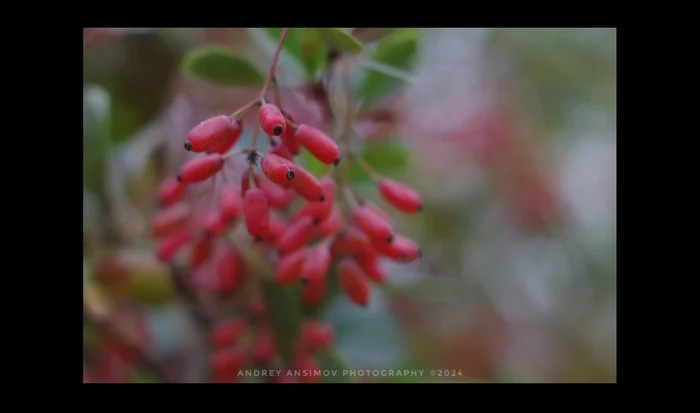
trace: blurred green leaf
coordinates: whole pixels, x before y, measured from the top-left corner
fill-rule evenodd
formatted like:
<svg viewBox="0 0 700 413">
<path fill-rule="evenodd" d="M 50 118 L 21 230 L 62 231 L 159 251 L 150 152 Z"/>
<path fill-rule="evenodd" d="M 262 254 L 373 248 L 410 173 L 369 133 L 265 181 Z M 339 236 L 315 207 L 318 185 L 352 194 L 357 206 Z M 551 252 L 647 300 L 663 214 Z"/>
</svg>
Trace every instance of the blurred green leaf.
<svg viewBox="0 0 700 413">
<path fill-rule="evenodd" d="M 325 53 L 326 49 L 321 36 L 317 30 L 306 28 L 290 28 L 282 50 L 288 51 L 298 62 L 303 68 L 308 81 L 312 81 L 318 70 L 325 64 Z M 277 43 L 281 33 L 281 28 L 264 28 L 265 33 L 271 37 Z"/>
<path fill-rule="evenodd" d="M 363 48 L 362 43 L 351 35 L 351 34 L 340 28 L 317 28 L 316 30 L 325 37 L 336 47 L 341 51 L 354 54 L 362 52 Z"/>
<path fill-rule="evenodd" d="M 84 88 L 83 102 L 83 186 L 96 194 L 102 194 L 103 179 L 109 145 L 111 100 L 107 90 L 97 85 L 91 85 Z"/>
<path fill-rule="evenodd" d="M 336 351 L 331 349 L 316 353 L 315 358 L 319 364 L 321 369 L 332 372 L 331 374 L 323 377 L 323 383 L 351 383 L 351 376 L 345 373 L 349 370 L 347 365 Z"/>
<path fill-rule="evenodd" d="M 321 162 L 316 158 L 309 152 L 303 149 L 302 149 L 299 156 L 301 165 L 308 171 L 318 178 L 325 176 L 327 172 L 329 167 Z"/>
<path fill-rule="evenodd" d="M 267 314 L 274 333 L 275 341 L 282 357 L 285 362 L 291 362 L 293 355 L 294 341 L 298 334 L 302 319 L 302 310 L 297 289 L 279 285 L 273 278 L 263 278 L 263 296 L 267 305 Z"/>
<path fill-rule="evenodd" d="M 183 60 L 183 68 L 187 73 L 211 82 L 220 84 L 249 86 L 262 85 L 265 79 L 264 74 L 251 62 L 246 58 L 235 53 L 221 46 L 203 46 L 190 52 Z"/>
<path fill-rule="evenodd" d="M 396 172 L 403 168 L 409 163 L 410 152 L 406 145 L 400 140 L 382 140 L 365 146 L 359 156 L 372 167 L 377 173 L 390 175 L 394 172 Z M 371 179 L 354 161 L 350 168 L 350 180 L 355 184 L 367 183 Z"/>
<path fill-rule="evenodd" d="M 412 68 L 418 49 L 418 44 L 420 32 L 414 28 L 397 32 L 378 42 L 376 50 L 369 57 L 369 61 L 380 63 L 374 65 L 374 70 L 367 71 L 363 80 L 358 88 L 358 93 L 365 105 L 387 95 L 395 90 L 403 81 L 398 73 Z M 378 70 L 382 65 L 396 69 L 397 74 L 391 74 L 391 70 L 382 70 L 381 74 Z"/>
</svg>

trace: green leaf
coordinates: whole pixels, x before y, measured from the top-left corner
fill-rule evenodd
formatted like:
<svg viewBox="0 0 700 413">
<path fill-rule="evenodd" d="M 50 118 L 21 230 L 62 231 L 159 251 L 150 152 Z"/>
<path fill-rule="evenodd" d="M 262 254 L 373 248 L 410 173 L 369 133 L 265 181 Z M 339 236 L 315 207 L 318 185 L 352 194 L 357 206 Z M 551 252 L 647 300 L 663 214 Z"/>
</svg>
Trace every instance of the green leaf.
<svg viewBox="0 0 700 413">
<path fill-rule="evenodd" d="M 340 28 L 317 28 L 316 30 L 332 43 L 336 47 L 341 51 L 354 54 L 359 53 L 363 51 L 363 47 L 362 43 L 347 32 Z"/>
<path fill-rule="evenodd" d="M 83 186 L 95 194 L 102 194 L 104 172 L 109 147 L 111 100 L 109 93 L 102 87 L 95 85 L 90 85 L 84 89 L 83 100 Z"/>
<path fill-rule="evenodd" d="M 323 376 L 323 383 L 348 383 L 352 382 L 348 367 L 344 361 L 337 352 L 336 350 L 330 349 L 315 354 L 315 360 L 319 363 L 321 371 L 322 370 L 330 372 L 328 376 Z"/>
<path fill-rule="evenodd" d="M 317 30 L 306 28 L 290 28 L 283 46 L 283 50 L 288 52 L 303 68 L 308 81 L 313 80 L 318 70 L 322 68 L 325 64 L 325 60 L 326 48 L 322 38 Z M 264 31 L 276 43 L 281 35 L 281 28 L 265 28 Z"/>
<path fill-rule="evenodd" d="M 272 327 L 277 346 L 284 361 L 288 363 L 292 361 L 294 346 L 294 341 L 299 332 L 302 319 L 302 311 L 298 288 L 285 286 L 281 286 L 272 278 L 265 278 L 262 279 L 263 287 L 263 296 L 267 305 L 267 310 L 269 321 Z"/>
<path fill-rule="evenodd" d="M 404 30 L 395 33 L 378 42 L 376 50 L 369 56 L 369 61 L 379 63 L 368 65 L 375 70 L 367 71 L 364 79 L 358 89 L 358 93 L 365 104 L 375 101 L 393 92 L 397 86 L 402 84 L 401 76 L 391 73 L 391 70 L 384 70 L 382 66 L 397 69 L 397 73 L 411 69 L 415 60 L 418 50 L 418 44 L 420 32 L 416 30 Z"/>
<path fill-rule="evenodd" d="M 314 157 L 311 153 L 306 150 L 302 149 L 299 157 L 302 166 L 313 175 L 318 178 L 325 176 L 327 172 L 329 167 Z"/>
<path fill-rule="evenodd" d="M 378 173 L 390 175 L 400 170 L 406 166 L 410 158 L 410 151 L 401 140 L 391 140 L 382 140 L 372 144 L 366 145 L 363 149 L 360 156 L 367 163 Z M 361 184 L 370 181 L 369 177 L 356 163 L 352 163 L 350 170 L 350 180 L 355 184 Z"/>
<path fill-rule="evenodd" d="M 251 62 L 246 58 L 235 53 L 221 46 L 203 46 L 190 52 L 183 60 L 183 67 L 186 72 L 192 75 L 214 83 L 230 85 L 252 86 L 263 85 L 266 76 Z"/>
</svg>

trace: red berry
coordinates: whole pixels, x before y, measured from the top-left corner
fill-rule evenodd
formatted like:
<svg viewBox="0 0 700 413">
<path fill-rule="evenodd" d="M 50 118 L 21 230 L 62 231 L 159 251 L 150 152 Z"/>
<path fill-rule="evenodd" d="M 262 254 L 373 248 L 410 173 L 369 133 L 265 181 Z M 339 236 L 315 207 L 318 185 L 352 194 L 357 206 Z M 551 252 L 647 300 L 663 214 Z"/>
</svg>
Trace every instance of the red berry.
<svg viewBox="0 0 700 413">
<path fill-rule="evenodd" d="M 191 208 L 186 204 L 180 203 L 171 206 L 166 209 L 160 211 L 153 217 L 151 225 L 151 232 L 154 237 L 160 237 L 168 235 L 176 231 L 185 225 L 191 217 Z"/>
<path fill-rule="evenodd" d="M 314 351 L 315 350 L 323 350 L 332 346 L 334 339 L 334 332 L 331 326 L 321 321 L 309 320 L 303 322 L 301 332 L 301 349 Z"/>
<path fill-rule="evenodd" d="M 290 150 L 284 142 L 280 142 L 282 143 L 277 143 L 269 148 L 269 153 L 271 153 L 293 162 L 293 155 Z M 285 135 L 290 133 L 291 129 L 288 129 Z"/>
<path fill-rule="evenodd" d="M 326 278 L 321 278 L 319 279 L 311 279 L 303 285 L 302 290 L 302 299 L 305 306 L 312 308 L 318 306 L 321 302 L 323 298 L 326 291 L 327 283 Z"/>
<path fill-rule="evenodd" d="M 388 179 L 381 179 L 377 184 L 379 192 L 386 202 L 405 213 L 412 213 L 420 211 L 422 207 L 420 196 L 415 190 L 401 183 Z"/>
<path fill-rule="evenodd" d="M 212 249 L 213 245 L 211 238 L 202 237 L 195 243 L 192 249 L 190 257 L 190 267 L 195 268 L 200 266 L 208 259 L 211 254 Z"/>
<path fill-rule="evenodd" d="M 176 232 L 169 235 L 159 241 L 156 247 L 156 256 L 162 261 L 168 261 L 185 245 L 190 241 L 190 229 L 186 227 L 183 227 Z"/>
<path fill-rule="evenodd" d="M 267 330 L 261 330 L 256 335 L 253 344 L 251 355 L 253 361 L 260 364 L 266 364 L 273 360 L 276 354 L 275 344 L 271 333 Z"/>
<path fill-rule="evenodd" d="M 262 180 L 258 180 L 258 186 L 265 194 L 268 200 L 269 206 L 276 209 L 285 209 L 294 199 L 295 193 L 292 189 L 277 185 L 269 181 L 261 179 Z"/>
<path fill-rule="evenodd" d="M 235 381 L 237 373 L 246 364 L 246 354 L 235 348 L 227 348 L 229 349 L 220 350 L 214 353 L 210 358 L 210 366 L 212 370 L 214 381 L 219 383 L 226 382 L 231 382 Z"/>
<path fill-rule="evenodd" d="M 270 217 L 267 234 L 264 238 L 264 241 L 269 242 L 276 242 L 285 230 L 287 226 L 285 221 L 284 221 L 275 215 L 271 214 Z"/>
<path fill-rule="evenodd" d="M 319 182 L 321 186 L 324 198 L 324 202 L 308 202 L 295 214 L 295 218 L 298 218 L 302 216 L 310 216 L 320 221 L 322 221 L 328 217 L 331 213 L 335 204 L 335 194 L 336 190 L 335 181 L 330 177 L 324 177 Z"/>
<path fill-rule="evenodd" d="M 363 205 L 354 209 L 352 213 L 353 221 L 357 227 L 365 233 L 370 240 L 380 242 L 390 242 L 393 238 L 391 225 L 369 206 Z"/>
<path fill-rule="evenodd" d="M 370 289 L 364 274 L 356 262 L 348 258 L 341 260 L 338 264 L 338 279 L 341 287 L 350 300 L 361 306 L 365 306 L 368 304 L 370 296 Z"/>
<path fill-rule="evenodd" d="M 383 284 L 386 278 L 386 274 L 376 253 L 371 248 L 366 248 L 356 253 L 355 260 L 362 271 L 369 279 L 378 284 Z"/>
<path fill-rule="evenodd" d="M 289 127 L 281 136 L 282 143 L 286 146 L 292 155 L 298 154 L 300 147 L 295 135 L 296 131 L 294 128 Z M 294 122 L 293 116 L 285 112 L 283 113 L 290 122 Z"/>
<path fill-rule="evenodd" d="M 223 136 L 219 142 L 213 145 L 208 149 L 207 153 L 213 153 L 224 154 L 229 150 L 236 144 L 240 137 L 242 132 L 242 122 L 239 120 L 234 123 L 234 131 L 228 134 Z"/>
<path fill-rule="evenodd" d="M 186 190 L 187 186 L 186 184 L 179 182 L 177 178 L 173 177 L 169 177 L 164 180 L 159 186 L 157 195 L 158 199 L 162 206 L 169 206 L 178 201 L 182 196 Z"/>
<path fill-rule="evenodd" d="M 228 135 L 237 134 L 240 136 L 241 126 L 239 122 L 233 122 L 231 118 L 225 115 L 218 115 L 202 122 L 196 126 L 189 132 L 184 145 L 185 149 L 196 153 L 205 151 L 224 140 Z"/>
<path fill-rule="evenodd" d="M 185 163 L 181 168 L 177 177 L 180 182 L 190 183 L 203 181 L 209 178 L 221 170 L 224 164 L 224 160 L 220 154 L 210 154 L 193 159 Z"/>
<path fill-rule="evenodd" d="M 227 227 L 229 222 L 226 216 L 221 213 L 223 212 L 216 210 L 218 211 L 211 211 L 204 217 L 202 225 L 205 233 L 207 237 L 211 238 L 215 238 L 221 235 L 225 231 Z"/>
<path fill-rule="evenodd" d="M 290 185 L 296 174 L 295 170 L 296 170 L 294 163 L 280 156 L 271 153 L 267 153 L 262 157 L 261 168 L 266 177 L 276 184 L 286 186 Z"/>
<path fill-rule="evenodd" d="M 260 106 L 259 117 L 260 126 L 267 135 L 274 136 L 278 136 L 283 134 L 287 128 L 285 119 L 280 110 L 275 105 L 267 103 Z"/>
<path fill-rule="evenodd" d="M 318 245 L 311 247 L 301 268 L 301 275 L 303 280 L 313 280 L 323 278 L 324 279 L 330 265 L 331 259 L 330 249 L 324 244 L 318 244 Z"/>
<path fill-rule="evenodd" d="M 220 247 L 216 255 L 216 291 L 222 294 L 230 294 L 236 291 L 242 283 L 245 276 L 245 264 L 242 258 L 235 249 L 227 247 Z"/>
<path fill-rule="evenodd" d="M 354 255 L 364 249 L 372 249 L 371 242 L 364 232 L 352 226 L 348 226 L 337 235 L 332 245 L 332 253 L 335 255 Z"/>
<path fill-rule="evenodd" d="M 322 377 L 320 367 L 316 361 L 310 356 L 306 354 L 300 354 L 294 361 L 294 367 L 298 372 L 300 376 L 302 383 L 317 383 L 321 381 Z"/>
<path fill-rule="evenodd" d="M 234 345 L 240 336 L 245 330 L 247 328 L 247 324 L 245 320 L 241 318 L 234 318 L 229 320 L 219 323 L 213 328 L 211 335 L 212 344 L 214 347 L 219 349 L 232 346 Z"/>
<path fill-rule="evenodd" d="M 269 206 L 267 200 L 263 191 L 258 188 L 251 188 L 245 193 L 244 202 L 244 215 L 246 227 L 250 235 L 258 239 L 264 239 L 268 232 L 270 216 L 269 211 Z"/>
<path fill-rule="evenodd" d="M 314 227 L 317 222 L 311 216 L 304 216 L 287 227 L 285 231 L 276 242 L 278 250 L 282 253 L 287 253 L 298 250 L 307 244 L 310 240 L 314 232 Z"/>
<path fill-rule="evenodd" d="M 337 232 L 341 225 L 341 218 L 342 218 L 340 209 L 336 205 L 332 210 L 331 214 L 316 227 L 316 233 L 319 237 L 323 238 L 333 234 Z"/>
<path fill-rule="evenodd" d="M 225 187 L 220 191 L 219 202 L 219 206 L 222 214 L 226 219 L 230 220 L 238 218 L 240 215 L 242 207 L 242 201 L 241 196 L 239 192 L 230 187 Z"/>
<path fill-rule="evenodd" d="M 305 124 L 301 124 L 297 128 L 295 136 L 299 144 L 304 147 L 316 157 L 317 159 L 326 164 L 337 164 L 340 160 L 340 151 L 338 146 L 333 139 L 320 130 Z"/>
<path fill-rule="evenodd" d="M 405 262 L 413 262 L 421 256 L 421 251 L 417 244 L 416 244 L 409 238 L 402 235 L 396 235 L 391 243 L 386 243 L 377 241 L 373 244 L 377 252 L 393 260 Z"/>
<path fill-rule="evenodd" d="M 294 191 L 310 202 L 321 202 L 325 201 L 325 196 L 323 193 L 323 189 L 318 179 L 310 173 L 301 167 L 297 166 L 295 179 L 292 182 L 291 186 Z"/>
<path fill-rule="evenodd" d="M 284 285 L 289 284 L 297 280 L 301 274 L 301 269 L 309 249 L 303 248 L 302 249 L 283 255 L 278 261 L 275 268 L 275 275 L 277 283 Z"/>
</svg>

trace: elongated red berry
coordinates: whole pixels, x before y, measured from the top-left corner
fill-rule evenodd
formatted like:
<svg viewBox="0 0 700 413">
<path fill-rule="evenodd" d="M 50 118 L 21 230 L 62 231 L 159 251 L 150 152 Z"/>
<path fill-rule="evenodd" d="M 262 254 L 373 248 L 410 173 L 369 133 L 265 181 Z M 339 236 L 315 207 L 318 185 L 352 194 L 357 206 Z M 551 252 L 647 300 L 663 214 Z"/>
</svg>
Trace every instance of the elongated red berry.
<svg viewBox="0 0 700 413">
<path fill-rule="evenodd" d="M 332 245 L 332 253 L 335 255 L 354 255 L 364 249 L 373 249 L 371 242 L 364 232 L 353 226 L 348 226 L 337 235 Z"/>
<path fill-rule="evenodd" d="M 261 105 L 259 113 L 259 118 L 260 126 L 267 135 L 274 136 L 282 135 L 287 129 L 285 118 L 281 112 L 275 105 L 268 103 Z"/>
<path fill-rule="evenodd" d="M 341 218 L 342 218 L 340 209 L 336 205 L 332 210 L 331 214 L 324 220 L 320 224 L 316 226 L 316 233 L 319 237 L 323 238 L 336 233 L 340 229 L 341 223 Z"/>
<path fill-rule="evenodd" d="M 295 192 L 290 188 L 286 188 L 280 185 L 275 184 L 265 179 L 258 179 L 258 186 L 265 194 L 268 200 L 268 203 L 271 208 L 280 209 L 286 208 L 295 198 Z"/>
<path fill-rule="evenodd" d="M 231 187 L 225 187 L 221 189 L 219 197 L 219 207 L 222 215 L 229 220 L 236 219 L 240 216 L 243 202 L 240 193 Z"/>
<path fill-rule="evenodd" d="M 269 153 L 271 153 L 293 162 L 293 155 L 290 151 L 288 147 L 282 142 L 271 144 L 269 149 Z M 286 133 L 285 134 L 289 133 L 289 129 Z"/>
<path fill-rule="evenodd" d="M 221 170 L 224 164 L 224 160 L 220 154 L 210 154 L 193 159 L 187 162 L 181 167 L 177 178 L 181 182 L 190 183 L 203 181 L 209 178 Z"/>
<path fill-rule="evenodd" d="M 321 279 L 308 280 L 302 287 L 302 298 L 304 305 L 308 308 L 313 308 L 319 305 L 322 301 L 326 291 L 327 286 L 327 282 L 326 278 L 319 278 Z"/>
<path fill-rule="evenodd" d="M 267 153 L 262 157 L 261 164 L 261 168 L 266 177 L 276 184 L 286 186 L 290 185 L 296 174 L 296 166 L 290 161 L 277 155 L 271 153 Z"/>
<path fill-rule="evenodd" d="M 158 189 L 157 196 L 159 201 L 161 205 L 166 207 L 171 205 L 178 201 L 182 196 L 186 190 L 187 186 L 186 184 L 179 182 L 177 178 L 173 177 L 168 177 L 161 183 Z"/>
<path fill-rule="evenodd" d="M 322 379 L 322 373 L 319 365 L 314 358 L 307 354 L 299 354 L 293 362 L 294 369 L 298 371 L 301 379 L 302 383 L 319 383 Z"/>
<path fill-rule="evenodd" d="M 361 205 L 354 209 L 352 213 L 353 223 L 366 234 L 371 241 L 376 241 L 391 242 L 393 238 L 391 225 L 369 206 L 365 205 Z"/>
<path fill-rule="evenodd" d="M 282 143 L 287 147 L 292 155 L 296 155 L 299 153 L 300 147 L 295 135 L 296 131 L 294 128 L 288 127 L 284 133 L 281 136 Z M 282 112 L 290 122 L 294 122 L 293 116 L 286 112 Z"/>
<path fill-rule="evenodd" d="M 219 115 L 208 119 L 195 126 L 188 134 L 187 138 L 184 144 L 185 149 L 196 153 L 205 151 L 214 145 L 217 144 L 229 135 L 237 132 L 240 136 L 240 124 L 237 122 L 233 122 L 231 118 L 225 115 Z"/>
<path fill-rule="evenodd" d="M 245 330 L 246 330 L 247 326 L 245 319 L 241 318 L 233 318 L 216 324 L 212 330 L 211 337 L 212 345 L 218 349 L 229 347 L 234 345 Z"/>
<path fill-rule="evenodd" d="M 323 193 L 323 189 L 318 179 L 305 169 L 297 165 L 295 178 L 292 182 L 292 189 L 308 201 L 313 202 L 325 202 L 325 196 Z"/>
<path fill-rule="evenodd" d="M 338 263 L 338 279 L 341 287 L 350 300 L 361 306 L 365 306 L 368 304 L 370 296 L 370 289 L 364 274 L 356 262 L 349 258 L 345 258 Z"/>
<path fill-rule="evenodd" d="M 220 209 L 215 211 L 210 211 L 204 218 L 202 224 L 203 229 L 206 236 L 210 238 L 215 238 L 221 235 L 227 228 L 229 221 L 226 216 L 221 213 Z"/>
<path fill-rule="evenodd" d="M 322 350 L 329 348 L 333 344 L 334 338 L 334 332 L 331 326 L 321 321 L 313 320 L 307 320 L 302 323 L 301 334 L 300 333 L 302 349 L 309 351 Z"/>
<path fill-rule="evenodd" d="M 336 188 L 334 179 L 327 176 L 322 178 L 319 182 L 321 186 L 324 198 L 324 202 L 308 202 L 293 216 L 296 218 L 303 216 L 310 216 L 320 221 L 322 221 L 328 217 L 331 213 L 335 204 L 335 198 Z"/>
<path fill-rule="evenodd" d="M 404 262 L 413 262 L 421 256 L 421 251 L 417 244 L 407 237 L 402 235 L 395 235 L 392 243 L 376 242 L 373 245 L 377 252 L 393 260 Z"/>
<path fill-rule="evenodd" d="M 275 243 L 284 232 L 287 226 L 286 222 L 278 216 L 274 214 L 270 214 L 269 223 L 267 233 L 267 235 L 263 238 L 265 242 Z"/>
<path fill-rule="evenodd" d="M 207 149 L 207 153 L 214 153 L 223 154 L 230 150 L 238 141 L 242 133 L 242 122 L 239 120 L 233 123 L 234 126 L 232 131 L 224 136 L 216 143 Z"/>
<path fill-rule="evenodd" d="M 314 226 L 319 222 L 309 216 L 305 216 L 290 224 L 279 238 L 276 243 L 278 250 L 282 253 L 287 253 L 298 250 L 307 244 L 310 240 L 314 232 Z"/>
<path fill-rule="evenodd" d="M 257 239 L 264 239 L 267 234 L 269 225 L 269 206 L 265 194 L 258 188 L 251 188 L 245 193 L 244 202 L 244 215 L 246 227 L 250 235 Z"/>
<path fill-rule="evenodd" d="M 318 245 L 311 247 L 301 268 L 301 277 L 305 280 L 313 280 L 321 278 L 325 278 L 326 273 L 330 265 L 331 259 L 330 248 L 324 244 L 318 244 Z"/>
<path fill-rule="evenodd" d="M 296 251 L 283 255 L 278 261 L 275 267 L 275 274 L 276 280 L 279 284 L 284 285 L 289 284 L 299 279 L 301 273 L 301 269 L 309 249 L 303 248 Z"/>
<path fill-rule="evenodd" d="M 233 248 L 221 246 L 216 253 L 216 281 L 215 286 L 217 291 L 222 294 L 230 294 L 236 291 L 243 281 L 245 277 L 245 264 L 239 253 Z"/>
<path fill-rule="evenodd" d="M 159 241 L 156 247 L 156 256 L 162 261 L 168 261 L 185 245 L 190 241 L 190 230 L 188 227 L 184 227 L 173 233 L 167 236 Z"/>
<path fill-rule="evenodd" d="M 263 365 L 273 360 L 276 354 L 276 349 L 272 334 L 269 330 L 263 329 L 256 334 L 251 351 L 251 359 L 255 362 Z"/>
<path fill-rule="evenodd" d="M 197 268 L 203 264 L 210 256 L 213 248 L 213 243 L 211 238 L 205 237 L 200 237 L 194 244 L 191 251 L 189 263 L 191 268 Z"/>
<path fill-rule="evenodd" d="M 370 280 L 378 284 L 383 284 L 386 279 L 386 273 L 376 253 L 372 249 L 366 248 L 358 252 L 355 256 L 355 260 L 362 271 Z"/>
<path fill-rule="evenodd" d="M 210 365 L 213 375 L 213 381 L 219 383 L 232 382 L 236 380 L 237 374 L 244 366 L 247 360 L 246 354 L 237 348 L 228 348 L 226 349 L 219 350 L 212 355 L 210 359 Z"/>
<path fill-rule="evenodd" d="M 403 184 L 396 181 L 384 178 L 380 180 L 377 184 L 378 191 L 385 201 L 400 211 L 406 213 L 414 213 L 419 211 L 422 209 L 422 205 L 420 195 L 413 189 Z"/>
<path fill-rule="evenodd" d="M 333 139 L 320 130 L 305 124 L 302 124 L 297 127 L 295 136 L 299 144 L 305 148 L 320 161 L 326 164 L 337 164 L 340 160 L 340 151 L 338 146 Z"/>
<path fill-rule="evenodd" d="M 151 232 L 154 237 L 160 237 L 171 234 L 180 228 L 186 225 L 191 215 L 191 209 L 189 205 L 181 203 L 170 206 L 166 209 L 160 211 L 153 217 L 151 225 Z"/>
</svg>

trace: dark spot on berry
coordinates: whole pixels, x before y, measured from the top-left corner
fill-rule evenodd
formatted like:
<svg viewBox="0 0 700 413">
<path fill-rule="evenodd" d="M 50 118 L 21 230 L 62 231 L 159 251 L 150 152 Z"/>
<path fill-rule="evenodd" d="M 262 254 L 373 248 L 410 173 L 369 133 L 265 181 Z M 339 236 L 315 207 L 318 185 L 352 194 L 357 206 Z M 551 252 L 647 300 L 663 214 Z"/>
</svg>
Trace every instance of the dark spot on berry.
<svg viewBox="0 0 700 413">
<path fill-rule="evenodd" d="M 176 177 L 176 178 L 178 181 L 179 182 L 183 182 L 183 181 L 182 177 L 178 174 Z"/>
<path fill-rule="evenodd" d="M 254 237 L 253 241 L 257 243 L 259 243 L 265 240 L 261 237 L 255 236 L 257 237 Z"/>
<path fill-rule="evenodd" d="M 284 127 L 281 125 L 275 125 L 273 128 L 273 133 L 276 137 L 277 136 L 281 135 L 284 131 Z"/>
<path fill-rule="evenodd" d="M 324 202 L 325 200 L 325 195 L 321 195 L 319 198 L 319 202 Z"/>
<path fill-rule="evenodd" d="M 320 220 L 316 218 L 313 218 L 313 222 L 312 220 L 313 225 L 318 225 L 320 224 Z"/>
<path fill-rule="evenodd" d="M 301 276 L 300 281 L 302 285 L 304 285 L 308 283 L 308 277 L 304 276 Z"/>
<path fill-rule="evenodd" d="M 295 172 L 293 170 L 289 170 L 285 173 L 285 177 L 287 180 L 291 180 L 295 178 Z"/>
<path fill-rule="evenodd" d="M 242 124 L 242 120 L 238 119 L 234 122 L 239 126 L 243 125 Z"/>
<path fill-rule="evenodd" d="M 191 151 L 192 147 L 191 143 L 186 141 L 184 144 L 184 147 L 187 151 Z"/>
<path fill-rule="evenodd" d="M 387 244 L 388 243 L 391 243 L 394 239 L 394 235 L 392 234 L 390 234 L 386 239 Z"/>
<path fill-rule="evenodd" d="M 340 157 L 338 158 L 334 161 L 334 165 L 336 166 L 341 162 L 341 158 Z"/>
</svg>

